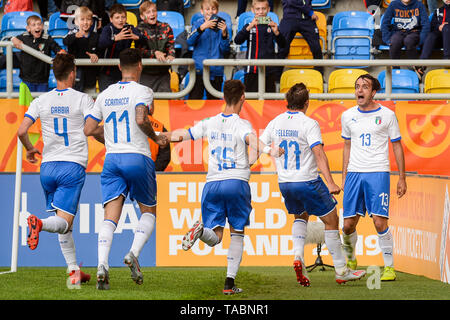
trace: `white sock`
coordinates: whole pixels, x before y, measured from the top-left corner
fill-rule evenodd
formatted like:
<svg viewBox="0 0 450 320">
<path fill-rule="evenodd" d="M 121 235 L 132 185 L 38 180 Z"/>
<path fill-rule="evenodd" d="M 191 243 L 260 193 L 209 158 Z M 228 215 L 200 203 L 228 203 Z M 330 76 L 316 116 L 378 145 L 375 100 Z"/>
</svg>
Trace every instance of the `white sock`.
<svg viewBox="0 0 450 320">
<path fill-rule="evenodd" d="M 302 261 L 304 261 L 304 250 L 305 240 L 307 233 L 307 221 L 306 221 L 302 219 L 295 219 L 292 228 L 293 247 L 294 251 L 295 259 L 301 258 Z"/>
<path fill-rule="evenodd" d="M 155 227 L 156 219 L 155 215 L 151 213 L 142 213 L 142 214 L 135 231 L 134 238 L 130 251 L 134 254 L 136 258 L 138 258 L 143 247 L 150 237 L 153 232 Z"/>
<path fill-rule="evenodd" d="M 342 250 L 342 245 L 340 237 L 338 230 L 325 230 L 325 243 L 332 257 L 335 269 L 338 274 L 342 274 L 345 270 L 346 264 L 346 260 Z"/>
<path fill-rule="evenodd" d="M 109 220 L 103 220 L 98 236 L 98 265 L 104 265 L 107 270 L 109 269 L 109 262 L 108 264 L 109 257 L 109 253 L 111 248 L 113 237 L 114 232 L 117 226 L 113 221 Z"/>
<path fill-rule="evenodd" d="M 379 241 L 379 245 L 382 252 L 385 267 L 393 267 L 393 237 L 391 233 L 389 228 L 387 228 L 384 232 L 380 233 L 378 233 Z"/>
<path fill-rule="evenodd" d="M 58 234 L 58 239 L 60 244 L 61 250 L 62 253 L 64 257 L 68 267 L 68 271 L 79 270 L 79 268 L 76 259 L 76 250 L 74 242 L 72 230 L 69 230 L 67 233 L 63 234 Z"/>
<path fill-rule="evenodd" d="M 203 231 L 202 235 L 200 236 L 200 240 L 201 240 L 207 244 L 208 246 L 212 247 L 218 244 L 219 242 L 219 238 L 213 230 L 209 228 L 204 228 Z"/>
<path fill-rule="evenodd" d="M 358 238 L 357 231 L 355 230 L 354 232 L 347 236 L 344 232 L 343 235 L 343 248 L 345 253 L 348 260 L 355 260 L 356 258 L 355 249 Z"/>
<path fill-rule="evenodd" d="M 68 222 L 63 218 L 59 216 L 55 215 L 42 220 L 42 230 L 45 231 L 52 233 L 57 233 L 62 234 L 66 232 L 68 228 Z"/>
<path fill-rule="evenodd" d="M 243 244 L 244 236 L 243 234 L 231 233 L 231 238 L 230 245 L 228 250 L 227 263 L 228 261 L 227 268 L 227 277 L 235 279 L 242 259 L 243 249 Z"/>
</svg>

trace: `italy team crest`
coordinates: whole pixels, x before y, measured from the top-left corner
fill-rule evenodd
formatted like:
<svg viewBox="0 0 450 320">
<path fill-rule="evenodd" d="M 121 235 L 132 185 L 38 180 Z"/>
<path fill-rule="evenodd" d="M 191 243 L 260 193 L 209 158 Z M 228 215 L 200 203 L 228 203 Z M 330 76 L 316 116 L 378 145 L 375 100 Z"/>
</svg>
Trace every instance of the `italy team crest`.
<svg viewBox="0 0 450 320">
<path fill-rule="evenodd" d="M 381 117 L 377 116 L 375 119 L 375 123 L 378 125 L 380 125 L 382 121 L 381 122 Z"/>
</svg>

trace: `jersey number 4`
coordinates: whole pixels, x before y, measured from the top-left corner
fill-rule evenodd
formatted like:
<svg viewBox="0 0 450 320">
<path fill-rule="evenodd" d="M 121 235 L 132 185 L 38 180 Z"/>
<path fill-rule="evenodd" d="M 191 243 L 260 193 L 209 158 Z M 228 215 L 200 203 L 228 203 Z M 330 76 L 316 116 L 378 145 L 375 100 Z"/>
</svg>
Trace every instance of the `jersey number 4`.
<svg viewBox="0 0 450 320">
<path fill-rule="evenodd" d="M 62 118 L 62 132 L 60 132 L 58 118 L 54 118 L 54 128 L 55 134 L 59 136 L 64 138 L 64 144 L 65 146 L 69 146 L 69 142 L 67 126 L 67 118 Z"/>
</svg>

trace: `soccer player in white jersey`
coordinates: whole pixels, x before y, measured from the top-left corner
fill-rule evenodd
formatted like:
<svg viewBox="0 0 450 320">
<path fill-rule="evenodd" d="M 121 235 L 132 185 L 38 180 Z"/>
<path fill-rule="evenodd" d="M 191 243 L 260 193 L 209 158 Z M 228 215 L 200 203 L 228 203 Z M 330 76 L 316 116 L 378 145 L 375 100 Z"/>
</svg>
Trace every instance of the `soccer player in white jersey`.
<svg viewBox="0 0 450 320">
<path fill-rule="evenodd" d="M 33 214 L 28 217 L 29 232 L 27 242 L 31 250 L 36 249 L 39 241 L 39 232 L 43 231 L 57 233 L 62 252 L 68 266 L 71 284 L 77 285 L 81 282 L 89 281 L 90 275 L 83 273 L 79 268 L 77 264 L 74 240 L 72 233 L 72 224 L 78 208 L 79 199 L 85 179 L 85 170 L 88 159 L 88 143 L 83 131 L 85 120 L 94 104 L 93 100 L 86 94 L 72 89 L 76 75 L 76 69 L 73 55 L 57 54 L 53 61 L 53 68 L 57 83 L 57 88 L 40 96 L 32 101 L 18 130 L 18 135 L 26 150 L 26 159 L 32 163 L 38 162 L 34 155 L 41 153 L 31 144 L 28 134 L 28 130 L 37 119 L 41 120 L 44 145 L 40 170 L 40 178 L 46 200 L 46 207 L 48 212 L 56 212 L 55 215 L 41 220 Z M 96 138 L 103 143 L 103 135 L 100 130 L 95 132 Z"/>
<path fill-rule="evenodd" d="M 124 256 L 124 263 L 129 266 L 132 280 L 138 284 L 143 284 L 143 275 L 140 269 L 138 258 L 142 249 L 154 230 L 156 219 L 156 178 L 154 162 L 152 162 L 148 138 L 150 138 L 163 148 L 169 144 L 166 136 L 156 136 L 148 117 L 149 107 L 153 105 L 153 91 L 149 88 L 138 83 L 142 70 L 142 60 L 138 49 L 125 49 L 120 54 L 120 63 L 119 67 L 122 73 L 122 81 L 111 85 L 100 94 L 95 102 L 94 107 L 86 122 L 84 133 L 88 136 L 97 130 L 100 121 L 104 120 L 104 130 L 106 153 L 103 169 L 101 175 L 101 183 L 104 211 L 104 219 L 98 235 L 98 255 L 97 290 L 109 290 L 109 266 L 108 259 L 114 233 L 121 215 L 123 205 L 128 193 L 131 200 L 136 200 L 140 208 L 141 216 L 135 231 L 134 239 L 130 251 Z"/>
<path fill-rule="evenodd" d="M 323 144 L 319 125 L 317 121 L 305 115 L 309 105 L 309 95 L 306 86 L 302 83 L 296 83 L 286 94 L 287 106 L 288 110 L 275 118 L 268 124 L 260 139 L 264 144 L 269 145 L 273 143 L 284 150 L 284 156 L 276 159 L 276 165 L 280 190 L 284 198 L 288 213 L 295 215 L 292 230 L 294 249 L 294 269 L 296 273 L 298 283 L 306 287 L 310 286 L 310 280 L 307 274 L 304 262 L 304 248 L 307 231 L 307 222 L 310 214 L 320 218 L 325 225 L 325 243 L 332 256 L 336 273 L 335 278 L 336 282 L 341 283 L 359 279 L 365 275 L 365 271 L 347 269 L 345 257 L 342 251 L 342 245 L 338 229 L 339 220 L 336 211 L 336 201 L 331 194 L 339 194 L 341 189 L 334 181 L 330 172 L 328 160 L 323 148 Z M 328 184 L 328 189 L 317 172 L 319 168 Z"/>
<path fill-rule="evenodd" d="M 242 257 L 243 251 L 244 229 L 249 223 L 249 216 L 252 209 L 250 188 L 248 182 L 250 175 L 249 155 L 247 146 L 249 145 L 259 154 L 266 146 L 257 140 L 251 125 L 247 120 L 241 119 L 239 115 L 245 100 L 245 88 L 240 80 L 229 80 L 225 82 L 223 91 L 226 104 L 224 111 L 213 117 L 207 118 L 199 122 L 189 129 L 179 129 L 169 133 L 165 133 L 171 141 L 193 140 L 205 137 L 209 144 L 209 156 L 208 171 L 201 201 L 202 218 L 203 222 L 197 221 L 184 237 L 182 243 L 182 249 L 189 250 L 198 238 L 211 247 L 221 243 L 223 232 L 227 219 L 230 226 L 231 243 L 228 250 L 227 265 L 227 273 L 223 293 L 229 295 L 242 292 L 242 289 L 236 287 L 234 281 L 238 271 Z M 264 152 L 277 156 L 278 148 L 266 148 Z"/>
<path fill-rule="evenodd" d="M 349 266 L 355 268 L 357 264 L 355 252 L 357 237 L 356 226 L 361 216 L 365 216 L 366 211 L 372 218 L 376 230 L 385 265 L 381 278 L 384 281 L 395 280 L 396 276 L 393 266 L 393 238 L 388 226 L 390 193 L 390 182 L 389 141 L 391 141 L 395 158 L 399 172 L 399 178 L 397 186 L 397 197 L 402 197 L 406 192 L 405 164 L 398 121 L 393 111 L 373 101 L 376 92 L 381 88 L 377 79 L 368 74 L 359 77 L 355 83 L 355 94 L 357 105 L 343 112 L 341 119 L 342 127 L 342 137 L 344 138 L 342 183 L 344 192 L 343 205 L 344 213 L 343 240 Z"/>
</svg>

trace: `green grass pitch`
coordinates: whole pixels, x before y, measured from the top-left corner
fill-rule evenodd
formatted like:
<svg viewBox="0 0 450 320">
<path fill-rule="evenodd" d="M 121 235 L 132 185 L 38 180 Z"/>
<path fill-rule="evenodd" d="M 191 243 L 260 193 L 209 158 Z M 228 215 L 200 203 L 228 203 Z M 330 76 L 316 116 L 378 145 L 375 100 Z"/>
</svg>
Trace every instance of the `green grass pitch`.
<svg viewBox="0 0 450 320">
<path fill-rule="evenodd" d="M 65 268 L 31 267 L 19 267 L 18 272 L 0 275 L 0 300 L 197 300 L 201 301 L 212 300 L 234 300 L 238 301 L 255 300 L 450 300 L 450 285 L 424 277 L 398 272 L 396 281 L 388 282 L 381 282 L 380 289 L 369 289 L 367 285 L 369 275 L 360 280 L 341 285 L 334 282 L 334 270 L 325 271 L 315 270 L 309 273 L 312 287 L 305 288 L 297 284 L 295 274 L 292 267 L 241 267 L 235 282 L 245 292 L 232 296 L 224 296 L 222 292 L 226 271 L 226 267 L 143 267 L 144 283 L 138 286 L 131 280 L 129 269 L 125 267 L 110 268 L 110 291 L 96 291 L 96 268 L 83 267 L 83 271 L 91 274 L 91 282 L 82 285 L 80 289 L 68 289 L 66 282 L 67 277 Z M 5 267 L 1 271 L 8 271 Z"/>
</svg>

